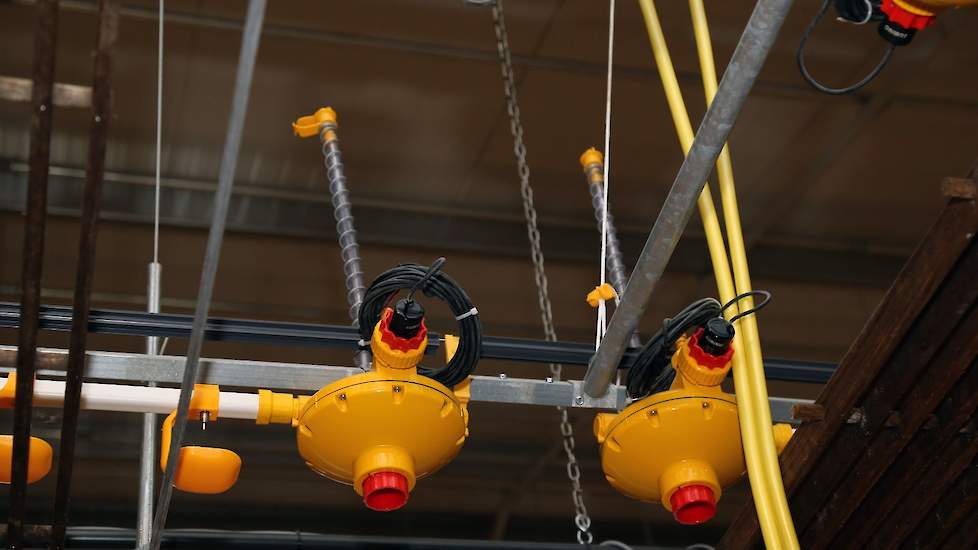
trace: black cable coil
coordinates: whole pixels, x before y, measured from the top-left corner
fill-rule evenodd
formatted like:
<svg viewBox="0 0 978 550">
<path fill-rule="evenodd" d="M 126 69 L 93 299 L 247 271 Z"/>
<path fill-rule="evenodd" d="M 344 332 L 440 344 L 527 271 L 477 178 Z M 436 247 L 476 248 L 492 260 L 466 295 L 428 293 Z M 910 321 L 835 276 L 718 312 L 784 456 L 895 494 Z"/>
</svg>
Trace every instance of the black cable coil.
<svg viewBox="0 0 978 550">
<path fill-rule="evenodd" d="M 441 383 L 450 388 L 464 381 L 473 371 L 481 355 L 481 323 L 477 311 L 465 291 L 449 276 L 438 269 L 445 259 L 440 259 L 430 267 L 416 264 L 401 264 L 379 275 L 367 288 L 359 313 L 359 325 L 361 337 L 364 342 L 369 342 L 376 324 L 380 319 L 383 309 L 392 304 L 397 293 L 402 290 L 420 290 L 425 296 L 438 298 L 446 303 L 456 318 L 462 317 L 459 321 L 459 343 L 457 351 L 448 364 L 441 368 L 435 369 L 418 366 L 418 372 Z"/>
<path fill-rule="evenodd" d="M 675 344 L 679 337 L 692 328 L 703 326 L 710 319 L 721 316 L 721 304 L 714 298 L 704 298 L 689 305 L 672 318 L 665 319 L 662 328 L 645 343 L 628 372 L 626 379 L 626 387 L 629 398 L 638 399 L 668 389 L 675 376 L 675 371 L 671 367 L 671 358 L 675 350 Z"/>
<path fill-rule="evenodd" d="M 646 342 L 628 371 L 626 379 L 626 388 L 629 398 L 638 399 L 669 389 L 677 374 L 671 365 L 672 356 L 676 350 L 676 342 L 682 335 L 704 326 L 712 319 L 721 317 L 724 310 L 748 296 L 759 296 L 763 300 L 751 308 L 733 316 L 728 320 L 731 325 L 741 318 L 755 314 L 770 303 L 771 294 L 764 290 L 753 290 L 738 295 L 724 305 L 713 298 L 703 298 L 689 305 L 673 317 L 665 319 L 662 328 Z"/>
</svg>

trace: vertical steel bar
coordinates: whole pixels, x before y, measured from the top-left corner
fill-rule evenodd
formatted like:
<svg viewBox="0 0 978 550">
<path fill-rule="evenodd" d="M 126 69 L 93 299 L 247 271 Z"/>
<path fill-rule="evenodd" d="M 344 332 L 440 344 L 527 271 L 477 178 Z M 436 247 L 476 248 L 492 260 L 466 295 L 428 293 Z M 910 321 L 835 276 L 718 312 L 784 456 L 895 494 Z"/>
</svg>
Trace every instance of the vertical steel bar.
<svg viewBox="0 0 978 550">
<path fill-rule="evenodd" d="M 137 549 L 142 550 L 149 548 L 153 521 L 153 502 L 155 494 L 155 478 L 156 458 L 158 453 L 156 436 L 157 426 L 157 415 L 153 413 L 147 413 L 143 415 L 142 436 L 142 444 L 140 460 L 140 481 L 137 517 Z M 147 312 L 160 313 L 161 279 L 161 265 L 157 262 L 150 262 L 148 271 Z M 146 338 L 146 355 L 159 355 L 159 337 L 152 336 Z"/>
<path fill-rule="evenodd" d="M 609 325 L 604 337 L 585 374 L 584 389 L 592 398 L 604 395 L 614 377 L 628 339 L 634 331 L 685 227 L 706 181 L 787 15 L 794 0 L 759 0 L 743 33 L 720 84 L 718 92 L 697 132 L 693 143 L 677 175 Z"/>
<path fill-rule="evenodd" d="M 74 457 L 88 329 L 88 324 L 96 248 L 97 228 L 104 176 L 105 156 L 111 111 L 112 50 L 117 38 L 119 11 L 118 0 L 100 0 L 93 71 L 92 116 L 86 172 L 82 203 L 78 259 L 73 300 L 72 326 L 66 372 L 66 384 L 53 523 L 51 548 L 58 550 L 64 548 Z"/>
<path fill-rule="evenodd" d="M 178 404 L 169 447 L 166 451 L 170 458 L 167 463 L 155 512 L 150 549 L 159 549 L 173 490 L 172 484 L 180 457 L 179 453 L 186 429 L 189 406 L 197 374 L 204 336 L 204 332 L 213 293 L 236 166 L 239 153 L 266 4 L 266 0 L 249 0 L 243 34 L 229 122 L 219 174 L 218 188 L 215 195 L 214 208 L 202 270 L 196 306 Z"/>
<path fill-rule="evenodd" d="M 21 283 L 21 316 L 18 336 L 17 373 L 13 436 L 13 453 L 11 467 L 10 509 L 8 521 L 8 543 L 11 548 L 19 548 L 21 543 L 25 510 L 35 364 L 41 300 L 41 283 L 46 215 L 46 203 L 53 107 L 53 90 L 58 14 L 58 0 L 40 0 L 37 5 L 34 38 L 32 105 L 28 183 Z"/>
</svg>

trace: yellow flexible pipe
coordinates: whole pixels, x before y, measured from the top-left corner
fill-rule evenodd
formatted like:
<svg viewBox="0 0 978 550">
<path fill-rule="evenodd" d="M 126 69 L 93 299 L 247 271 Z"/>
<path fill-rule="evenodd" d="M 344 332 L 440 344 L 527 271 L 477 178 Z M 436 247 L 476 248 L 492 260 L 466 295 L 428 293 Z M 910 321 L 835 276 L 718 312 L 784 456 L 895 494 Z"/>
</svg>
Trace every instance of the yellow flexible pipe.
<svg viewBox="0 0 978 550">
<path fill-rule="evenodd" d="M 687 152 L 694 138 L 693 132 L 657 14 L 652 0 L 639 0 L 656 63 L 663 85 L 669 106 L 683 150 Z M 698 202 L 721 300 L 727 302 L 735 296 L 722 236 L 709 188 L 708 182 Z M 786 539 L 775 515 L 769 512 L 777 498 L 774 494 L 762 460 L 748 459 L 748 471 L 752 484 L 752 489 L 765 542 L 769 548 L 788 548 L 782 541 Z M 754 458 L 764 453 L 754 453 L 765 433 L 770 437 L 770 412 L 766 407 L 760 412 L 754 407 L 744 406 L 740 413 L 745 453 Z M 747 404 L 756 403 L 756 385 L 752 384 L 748 375 L 748 353 L 734 354 L 734 370 L 739 402 Z M 742 331 L 737 331 L 734 344 L 739 349 L 748 350 Z M 739 310 L 735 305 L 726 312 L 728 318 Z"/>
<path fill-rule="evenodd" d="M 769 402 L 756 317 L 749 315 L 739 321 L 738 332 L 743 333 L 746 345 L 747 369 L 740 381 L 735 379 L 737 390 L 741 394 L 742 380 L 751 386 L 749 407 L 755 410 L 755 432 L 761 436 L 748 447 L 745 442 L 745 452 L 748 462 L 757 461 L 762 464 L 761 472 L 765 478 L 765 484 L 771 492 L 767 506 L 774 507 L 763 512 L 776 514 L 775 522 L 780 532 L 781 548 L 798 549 L 799 545 L 787 501 L 772 432 L 762 428 L 771 425 Z M 738 207 L 730 154 L 726 144 L 718 158 L 717 169 L 721 199 L 737 293 L 748 293 L 752 289 Z M 712 47 L 706 12 L 702 0 L 689 0 L 694 32 L 707 104 L 711 103 L 718 87 Z M 749 297 L 741 301 L 741 310 L 746 311 L 753 307 L 753 299 Z M 762 512 L 758 506 L 759 517 Z"/>
<path fill-rule="evenodd" d="M 667 100 L 681 145 L 684 154 L 689 150 L 694 138 L 694 134 L 689 119 L 654 5 L 650 0 L 640 0 L 656 64 L 659 70 Z M 709 185 L 707 184 L 698 198 L 697 205 L 702 221 L 721 301 L 729 301 L 735 297 L 735 289 L 728 262 L 723 238 Z"/>
</svg>

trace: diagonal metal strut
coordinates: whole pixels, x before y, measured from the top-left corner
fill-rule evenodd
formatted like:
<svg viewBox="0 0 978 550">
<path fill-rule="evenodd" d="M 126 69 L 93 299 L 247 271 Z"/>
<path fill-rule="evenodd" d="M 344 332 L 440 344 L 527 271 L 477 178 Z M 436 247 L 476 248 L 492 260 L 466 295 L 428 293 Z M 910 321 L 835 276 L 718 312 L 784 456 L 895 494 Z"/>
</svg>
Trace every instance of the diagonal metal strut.
<svg viewBox="0 0 978 550">
<path fill-rule="evenodd" d="M 173 482 L 180 457 L 179 451 L 185 434 L 190 401 L 196 380 L 206 325 L 216 277 L 237 161 L 240 148 L 252 81 L 266 5 L 265 0 L 249 0 L 232 101 L 231 112 L 219 174 L 213 217 L 211 223 L 203 265 L 187 356 L 170 444 L 167 450 L 168 461 L 157 503 L 150 546 L 154 550 L 159 548 L 173 490 Z"/>
<path fill-rule="evenodd" d="M 696 202 L 759 73 L 794 0 L 759 0 L 744 31 L 713 100 L 669 192 L 607 329 L 604 337 L 585 375 L 585 391 L 594 398 L 604 395 L 613 379 L 627 342 L 643 315 L 649 300 L 687 224 Z"/>
</svg>

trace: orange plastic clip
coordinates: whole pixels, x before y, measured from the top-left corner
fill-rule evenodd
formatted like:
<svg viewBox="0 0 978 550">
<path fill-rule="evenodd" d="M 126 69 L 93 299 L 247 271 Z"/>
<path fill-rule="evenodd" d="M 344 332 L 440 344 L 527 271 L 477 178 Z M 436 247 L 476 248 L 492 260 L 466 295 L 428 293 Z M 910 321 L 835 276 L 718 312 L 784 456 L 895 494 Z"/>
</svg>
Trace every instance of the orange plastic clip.
<svg viewBox="0 0 978 550">
<path fill-rule="evenodd" d="M 336 112 L 330 107 L 325 107 L 317 110 L 314 114 L 301 117 L 291 124 L 295 135 L 303 138 L 315 136 L 319 134 L 321 126 L 326 123 L 337 124 L 337 119 Z"/>
<path fill-rule="evenodd" d="M 604 283 L 601 285 L 597 286 L 587 295 L 586 300 L 589 305 L 594 308 L 597 308 L 601 302 L 611 299 L 616 298 L 617 294 L 612 286 L 608 283 Z"/>
</svg>

